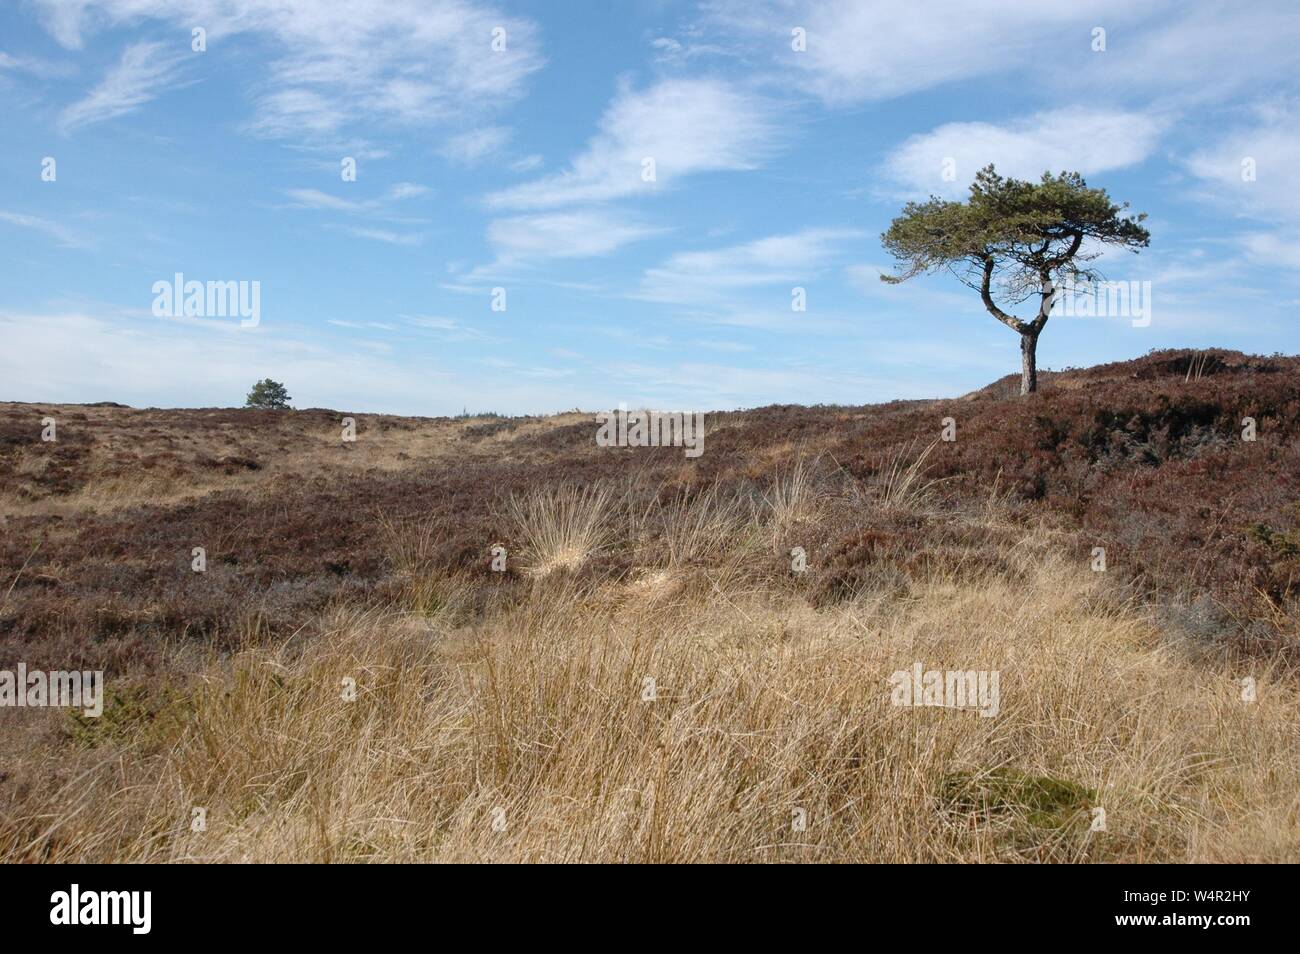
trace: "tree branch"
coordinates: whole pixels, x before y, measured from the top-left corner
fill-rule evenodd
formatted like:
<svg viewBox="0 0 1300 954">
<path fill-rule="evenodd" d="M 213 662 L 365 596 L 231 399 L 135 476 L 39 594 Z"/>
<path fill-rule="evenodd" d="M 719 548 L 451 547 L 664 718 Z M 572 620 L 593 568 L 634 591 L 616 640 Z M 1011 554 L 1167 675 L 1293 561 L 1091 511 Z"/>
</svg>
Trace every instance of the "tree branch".
<svg viewBox="0 0 1300 954">
<path fill-rule="evenodd" d="M 1025 329 L 1029 334 L 1038 335 L 1049 319 L 1055 296 L 1055 287 L 1052 275 L 1053 270 L 1070 263 L 1080 249 L 1084 235 L 1082 231 L 1074 230 L 1069 248 L 1059 255 L 1043 263 L 1039 269 L 1040 283 L 1040 305 L 1038 313 L 1034 320 L 1027 325 Z"/>
<path fill-rule="evenodd" d="M 1072 239 L 1070 247 L 1058 256 L 1044 263 L 1044 268 L 1049 269 L 1058 268 L 1072 260 L 1079 251 L 1084 237 L 1083 231 L 1078 230 L 1074 230 L 1072 234 Z"/>
<path fill-rule="evenodd" d="M 980 291 L 986 309 L 997 319 L 1019 333 L 1025 333 L 1026 327 L 1024 322 L 1017 318 L 1002 311 L 993 300 L 991 293 L 991 283 L 995 265 L 995 261 L 992 255 L 987 255 L 984 262 L 982 282 Z"/>
</svg>

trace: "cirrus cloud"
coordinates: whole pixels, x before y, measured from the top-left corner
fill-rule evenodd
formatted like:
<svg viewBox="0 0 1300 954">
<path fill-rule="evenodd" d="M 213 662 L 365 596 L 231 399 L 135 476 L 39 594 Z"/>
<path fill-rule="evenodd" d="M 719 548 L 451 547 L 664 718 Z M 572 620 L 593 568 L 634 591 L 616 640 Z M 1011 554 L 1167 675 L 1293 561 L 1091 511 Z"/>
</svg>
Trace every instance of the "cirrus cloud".
<svg viewBox="0 0 1300 954">
<path fill-rule="evenodd" d="M 542 65 L 538 32 L 532 20 L 503 14 L 494 7 L 469 0 L 355 0 L 346 4 L 299 0 L 38 0 L 48 29 L 65 47 L 80 48 L 86 36 L 106 27 L 137 26 L 147 20 L 186 30 L 201 23 L 207 32 L 209 50 L 234 35 L 249 34 L 266 43 L 271 52 L 265 80 L 255 94 L 256 114 L 247 126 L 252 132 L 275 137 L 306 136 L 322 138 L 341 134 L 345 127 L 365 120 L 412 126 L 477 116 L 487 104 L 506 105 L 522 96 L 525 79 Z M 86 106 L 75 107 L 69 121 L 120 115 L 112 103 L 138 107 L 164 78 L 150 68 L 163 55 L 161 41 L 128 47 L 118 75 L 110 74 L 103 90 L 93 91 Z M 505 49 L 493 49 L 494 30 L 504 30 Z M 190 54 L 188 36 L 176 55 Z"/>
<path fill-rule="evenodd" d="M 754 169 L 772 149 L 779 134 L 773 105 L 736 85 L 715 79 L 670 79 L 643 90 L 622 87 L 600 120 L 598 132 L 565 171 L 492 194 L 488 199 L 489 207 L 535 209 L 621 198 L 675 184 L 685 176 L 702 172 Z M 643 160 L 654 160 L 655 182 L 643 180 Z"/>
<path fill-rule="evenodd" d="M 909 194 L 952 196 L 964 194 L 978 169 L 993 162 L 1002 174 L 1035 181 L 1044 171 L 1077 171 L 1086 175 L 1141 163 L 1156 149 L 1166 121 L 1143 113 L 1092 109 L 1060 109 L 1041 113 L 1000 125 L 986 122 L 954 122 L 908 138 L 886 158 L 885 169 L 889 177 Z M 944 177 L 950 168 L 954 176 Z"/>
</svg>

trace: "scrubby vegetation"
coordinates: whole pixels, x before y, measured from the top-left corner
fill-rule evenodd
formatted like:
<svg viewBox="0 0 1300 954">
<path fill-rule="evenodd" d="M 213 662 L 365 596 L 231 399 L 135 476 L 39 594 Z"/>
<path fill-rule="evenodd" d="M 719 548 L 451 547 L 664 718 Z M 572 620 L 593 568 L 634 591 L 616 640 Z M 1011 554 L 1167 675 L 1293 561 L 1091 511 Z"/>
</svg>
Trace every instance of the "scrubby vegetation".
<svg viewBox="0 0 1300 954">
<path fill-rule="evenodd" d="M 1163 351 L 1137 361 L 1041 376 L 1039 394 L 1013 401 L 1014 377 L 962 399 L 850 408 L 773 407 L 710 416 L 704 456 L 688 461 L 679 450 L 596 448 L 591 418 L 409 419 L 357 414 L 357 442 L 340 440 L 340 412 L 158 411 L 4 404 L 0 427 L 0 667 L 107 668 L 112 690 L 100 721 L 40 710 L 0 710 L 0 858 L 19 860 L 1297 860 L 1300 717 L 1295 503 L 1300 500 L 1300 359 Z M 918 660 L 930 667 L 1002 671 L 1000 715 L 890 706 L 886 677 Z M 59 420 L 59 442 L 40 443 L 40 418 Z M 939 441 L 942 418 L 956 420 L 957 440 Z M 192 808 L 207 808 L 205 832 L 191 830 Z M 1106 573 L 1090 569 L 1096 547 L 1106 548 Z M 206 571 L 191 570 L 193 547 L 205 548 Z M 491 568 L 493 546 L 507 552 L 504 572 Z M 1244 417 L 1255 419 L 1257 440 L 1242 440 Z"/>
</svg>

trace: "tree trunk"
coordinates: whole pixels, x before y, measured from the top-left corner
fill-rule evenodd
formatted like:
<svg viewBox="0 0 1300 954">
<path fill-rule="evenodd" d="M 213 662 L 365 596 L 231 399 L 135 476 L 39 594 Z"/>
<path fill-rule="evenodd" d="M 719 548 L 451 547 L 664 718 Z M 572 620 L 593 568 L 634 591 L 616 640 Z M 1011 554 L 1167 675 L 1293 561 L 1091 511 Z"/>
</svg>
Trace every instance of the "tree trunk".
<svg viewBox="0 0 1300 954">
<path fill-rule="evenodd" d="M 1021 340 L 1022 362 L 1021 396 L 1037 391 L 1036 352 L 1038 333 L 1022 333 Z"/>
</svg>

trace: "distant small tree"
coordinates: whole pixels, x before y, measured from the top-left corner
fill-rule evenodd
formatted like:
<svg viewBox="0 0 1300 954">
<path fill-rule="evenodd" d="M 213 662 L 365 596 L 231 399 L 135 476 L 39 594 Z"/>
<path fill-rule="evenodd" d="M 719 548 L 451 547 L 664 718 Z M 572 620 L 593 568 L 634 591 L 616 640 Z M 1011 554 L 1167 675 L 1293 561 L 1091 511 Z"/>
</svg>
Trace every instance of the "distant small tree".
<svg viewBox="0 0 1300 954">
<path fill-rule="evenodd" d="M 1085 264 L 1097 258 L 1102 244 L 1136 251 L 1149 245 L 1149 232 L 1140 224 L 1147 216 L 1125 214 L 1128 204 L 1115 205 L 1104 189 L 1090 188 L 1078 173 L 1044 174 L 1039 184 L 1003 177 L 990 165 L 979 171 L 965 203 L 932 197 L 924 203 L 909 202 L 882 236 L 883 247 L 900 262 L 898 275 L 882 275 L 881 280 L 895 284 L 921 274 L 945 269 L 981 295 L 984 305 L 993 316 L 1021 335 L 1022 367 L 1021 395 L 1037 390 L 1036 347 L 1062 281 L 1087 282 L 1100 280 L 1100 274 Z M 1036 317 L 1025 321 L 1004 311 L 995 300 L 995 294 L 1011 307 L 1037 294 L 1039 301 Z"/>
<path fill-rule="evenodd" d="M 267 378 L 256 383 L 248 393 L 245 406 L 250 408 L 269 409 L 287 409 L 291 399 L 284 385 L 271 379 Z"/>
</svg>

